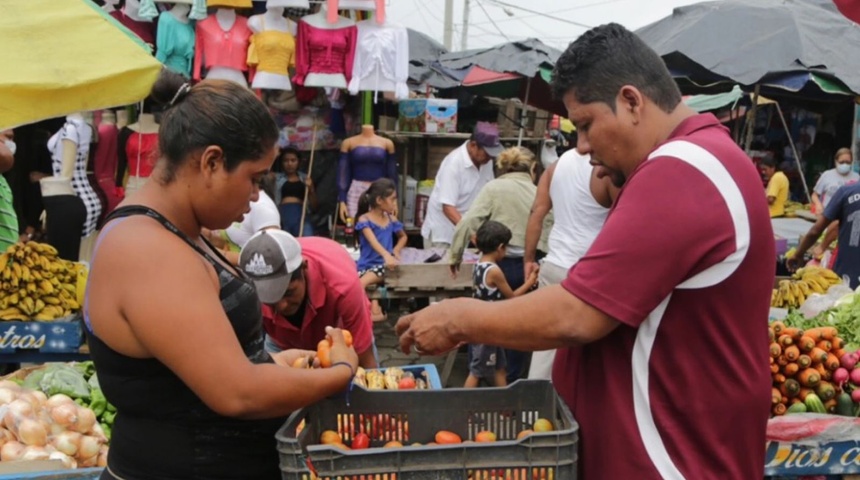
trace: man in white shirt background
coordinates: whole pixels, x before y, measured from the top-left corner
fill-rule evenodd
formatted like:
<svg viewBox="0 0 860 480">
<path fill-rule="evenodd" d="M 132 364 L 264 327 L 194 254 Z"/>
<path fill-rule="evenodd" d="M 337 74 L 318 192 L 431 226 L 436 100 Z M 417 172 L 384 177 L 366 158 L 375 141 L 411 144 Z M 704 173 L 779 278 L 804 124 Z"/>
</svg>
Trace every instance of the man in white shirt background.
<svg viewBox="0 0 860 480">
<path fill-rule="evenodd" d="M 428 202 L 426 217 L 421 230 L 425 248 L 448 248 L 451 244 L 455 227 L 474 201 L 482 187 L 494 178 L 493 166 L 491 162 L 503 149 L 499 139 L 498 127 L 486 122 L 478 122 L 470 139 L 452 152 L 443 160 L 436 176 L 434 186 Z"/>
</svg>

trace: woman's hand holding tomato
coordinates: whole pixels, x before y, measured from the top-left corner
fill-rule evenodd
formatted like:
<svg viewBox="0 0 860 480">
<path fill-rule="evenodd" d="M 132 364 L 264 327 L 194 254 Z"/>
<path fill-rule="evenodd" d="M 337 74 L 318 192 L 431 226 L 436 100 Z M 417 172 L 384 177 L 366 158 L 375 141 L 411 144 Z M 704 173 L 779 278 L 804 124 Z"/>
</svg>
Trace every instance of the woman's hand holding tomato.
<svg viewBox="0 0 860 480">
<path fill-rule="evenodd" d="M 342 361 L 351 366 L 353 372 L 355 372 L 358 366 L 358 356 L 352 346 L 352 335 L 348 331 L 331 327 L 326 327 L 326 338 L 319 342 L 317 348 L 317 356 L 323 368 L 327 368 Z"/>
</svg>

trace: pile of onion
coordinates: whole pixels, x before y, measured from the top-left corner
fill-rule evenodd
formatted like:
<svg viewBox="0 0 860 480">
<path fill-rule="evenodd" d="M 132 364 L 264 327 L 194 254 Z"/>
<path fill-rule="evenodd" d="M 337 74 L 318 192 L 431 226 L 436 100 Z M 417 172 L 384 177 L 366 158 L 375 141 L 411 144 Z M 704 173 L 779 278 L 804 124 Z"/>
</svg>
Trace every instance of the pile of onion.
<svg viewBox="0 0 860 480">
<path fill-rule="evenodd" d="M 77 405 L 69 396 L 59 394 L 48 398 L 44 393 L 22 388 L 13 382 L 0 381 L 0 461 L 35 460 L 60 460 L 66 468 L 106 466 L 108 450 L 106 438 L 91 409 Z"/>
</svg>

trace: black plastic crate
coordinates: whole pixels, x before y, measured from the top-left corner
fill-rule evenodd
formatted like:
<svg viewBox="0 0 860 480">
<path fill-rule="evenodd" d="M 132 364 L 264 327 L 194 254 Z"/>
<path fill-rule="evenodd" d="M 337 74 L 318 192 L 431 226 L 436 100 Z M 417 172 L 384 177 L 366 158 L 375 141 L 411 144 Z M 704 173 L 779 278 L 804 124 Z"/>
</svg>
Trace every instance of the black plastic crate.
<svg viewBox="0 0 860 480">
<path fill-rule="evenodd" d="M 328 399 L 294 413 L 276 435 L 283 480 L 453 480 L 576 480 L 578 452 L 578 425 L 550 382 L 545 380 L 520 380 L 505 388 L 392 391 L 367 391 L 355 388 L 351 393 L 348 406 L 344 397 Z M 371 449 L 346 450 L 328 445 L 319 445 L 320 434 L 326 430 L 338 431 L 347 445 L 351 443 L 353 435 L 362 431 L 371 436 Z M 475 434 L 483 430 L 493 431 L 497 436 L 497 442 L 410 446 L 414 442 L 425 444 L 434 440 L 436 431 L 451 430 L 465 440 L 473 439 Z M 552 432 L 531 434 L 517 441 L 517 433 L 530 427 L 539 417 L 551 420 L 555 428 Z M 402 448 L 376 448 L 393 439 L 404 444 Z M 304 420 L 304 426 L 297 436 L 296 430 Z M 309 465 L 319 477 L 311 476 Z"/>
</svg>

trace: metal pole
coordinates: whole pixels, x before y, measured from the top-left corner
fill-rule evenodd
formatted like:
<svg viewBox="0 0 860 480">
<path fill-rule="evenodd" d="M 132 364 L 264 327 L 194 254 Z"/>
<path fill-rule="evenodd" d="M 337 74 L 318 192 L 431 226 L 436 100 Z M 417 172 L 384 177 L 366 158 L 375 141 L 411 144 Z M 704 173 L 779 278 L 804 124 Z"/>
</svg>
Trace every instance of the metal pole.
<svg viewBox="0 0 860 480">
<path fill-rule="evenodd" d="M 747 124 L 745 145 L 744 150 L 749 155 L 756 119 L 758 102 L 760 95 L 760 85 L 756 83 L 752 103 L 752 107 Z"/>
<path fill-rule="evenodd" d="M 468 30 L 470 10 L 470 0 L 464 0 L 463 18 L 463 22 L 461 34 L 461 42 L 460 49 L 463 51 L 467 50 Z"/>
<path fill-rule="evenodd" d="M 522 108 L 518 135 L 518 139 L 517 146 L 521 146 L 524 134 L 524 125 L 527 118 L 528 111 L 527 110 L 528 101 L 530 96 L 530 91 L 532 79 L 530 76 L 527 81 L 526 91 L 524 100 Z"/>
<path fill-rule="evenodd" d="M 800 158 L 799 153 L 797 150 L 779 103 L 775 103 L 779 117 L 782 123 L 796 162 L 806 197 L 809 203 L 811 203 L 811 199 Z"/>
<path fill-rule="evenodd" d="M 453 34 L 453 0 L 445 0 L 444 25 L 444 47 L 450 52 L 452 48 Z"/>
</svg>

